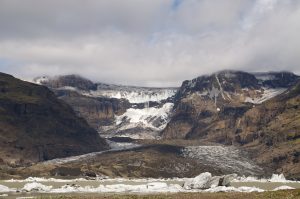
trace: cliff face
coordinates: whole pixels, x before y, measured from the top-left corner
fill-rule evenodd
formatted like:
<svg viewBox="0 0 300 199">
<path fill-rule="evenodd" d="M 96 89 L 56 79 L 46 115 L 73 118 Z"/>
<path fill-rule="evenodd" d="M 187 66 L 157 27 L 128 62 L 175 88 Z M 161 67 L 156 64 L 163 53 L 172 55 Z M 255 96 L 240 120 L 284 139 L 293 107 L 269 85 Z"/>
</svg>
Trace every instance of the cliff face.
<svg viewBox="0 0 300 199">
<path fill-rule="evenodd" d="M 2 161 L 18 165 L 34 162 L 75 155 L 82 154 L 94 151 L 100 151 L 108 148 L 106 142 L 98 136 L 98 133 L 90 127 L 85 120 L 77 116 L 69 105 L 58 99 L 48 88 L 19 80 L 9 75 L 0 73 L 0 156 Z"/>
<path fill-rule="evenodd" d="M 283 172 L 290 177 L 300 178 L 300 170 L 299 159 L 300 147 L 299 140 L 300 118 L 299 82 L 299 77 L 290 73 L 267 73 L 251 74 L 242 72 L 230 71 L 223 71 L 212 75 L 199 77 L 190 81 L 184 81 L 175 98 L 174 112 L 169 123 L 162 133 L 162 137 L 166 139 L 198 139 L 230 145 L 238 145 L 252 152 L 254 158 L 261 164 L 272 168 L 277 172 Z"/>
<path fill-rule="evenodd" d="M 90 126 L 97 130 L 101 130 L 102 126 L 106 126 L 113 125 L 114 121 L 116 115 L 120 115 L 126 112 L 126 110 L 130 107 L 130 103 L 126 100 L 112 98 L 108 98 L 100 97 L 96 98 L 85 96 L 73 91 L 62 90 L 58 91 L 56 90 L 55 92 L 57 96 L 71 106 L 77 114 L 77 115 L 86 119 Z"/>
</svg>

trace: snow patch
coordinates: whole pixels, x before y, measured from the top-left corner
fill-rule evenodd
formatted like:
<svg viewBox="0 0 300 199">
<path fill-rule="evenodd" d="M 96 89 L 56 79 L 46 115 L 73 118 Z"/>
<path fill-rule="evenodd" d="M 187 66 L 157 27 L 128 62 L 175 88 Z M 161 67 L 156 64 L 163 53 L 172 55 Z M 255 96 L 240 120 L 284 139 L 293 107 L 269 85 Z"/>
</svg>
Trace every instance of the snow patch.
<svg viewBox="0 0 300 199">
<path fill-rule="evenodd" d="M 134 148 L 139 147 L 142 145 L 128 142 L 115 142 L 108 140 L 106 140 L 112 150 L 113 149 L 120 150 L 124 150 Z"/>
<path fill-rule="evenodd" d="M 280 88 L 276 89 L 264 88 L 261 97 L 254 98 L 246 97 L 245 102 L 247 102 L 255 104 L 260 104 L 276 96 L 281 94 L 287 90 L 286 88 Z M 261 91 L 256 91 L 259 92 Z"/>
<path fill-rule="evenodd" d="M 254 74 L 255 78 L 258 80 L 264 81 L 273 80 L 275 79 L 275 76 L 274 75 L 266 74 Z"/>
<path fill-rule="evenodd" d="M 60 90 L 65 90 L 74 91 L 78 91 L 78 89 L 74 87 L 70 86 L 64 86 L 57 89 Z"/>
<path fill-rule="evenodd" d="M 38 77 L 33 80 L 33 83 L 40 84 L 40 85 L 44 83 L 49 81 L 49 77 L 45 76 L 40 76 L 42 77 Z"/>
</svg>

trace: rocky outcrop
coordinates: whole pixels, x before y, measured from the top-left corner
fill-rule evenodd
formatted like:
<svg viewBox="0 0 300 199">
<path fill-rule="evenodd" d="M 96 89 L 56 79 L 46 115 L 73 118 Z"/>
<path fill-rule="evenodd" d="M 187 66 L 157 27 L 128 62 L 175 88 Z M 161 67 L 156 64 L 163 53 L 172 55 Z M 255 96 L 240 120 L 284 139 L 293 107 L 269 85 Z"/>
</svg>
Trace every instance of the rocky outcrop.
<svg viewBox="0 0 300 199">
<path fill-rule="evenodd" d="M 106 142 L 98 136 L 98 133 L 90 127 L 85 120 L 77 116 L 69 105 L 60 100 L 46 87 L 19 80 L 12 76 L 0 73 L 0 157 L 4 163 L 19 165 L 62 157 L 82 154 L 95 151 L 100 151 L 108 148 Z"/>
<path fill-rule="evenodd" d="M 300 178 L 299 153 L 300 149 L 299 140 L 300 108 L 300 103 L 299 77 L 291 73 L 286 72 L 251 74 L 243 72 L 231 71 L 223 71 L 207 76 L 202 76 L 192 80 L 184 82 L 175 97 L 174 112 L 170 121 L 161 135 L 166 139 L 201 139 L 207 141 L 240 146 L 252 152 L 254 158 L 262 165 L 271 167 L 274 172 L 283 172 L 286 176 L 291 177 Z"/>
</svg>

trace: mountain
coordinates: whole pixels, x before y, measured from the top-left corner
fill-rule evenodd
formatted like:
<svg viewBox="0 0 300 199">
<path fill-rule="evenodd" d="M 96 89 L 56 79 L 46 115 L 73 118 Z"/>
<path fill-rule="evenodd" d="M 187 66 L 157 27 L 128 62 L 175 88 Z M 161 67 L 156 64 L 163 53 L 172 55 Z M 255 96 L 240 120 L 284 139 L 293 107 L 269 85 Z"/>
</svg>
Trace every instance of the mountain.
<svg viewBox="0 0 300 199">
<path fill-rule="evenodd" d="M 65 75 L 67 76 L 49 77 L 39 77 L 34 79 L 35 83 L 44 85 L 52 89 L 59 98 L 71 105 L 77 114 L 85 118 L 91 126 L 99 132 L 102 137 L 124 136 L 134 138 L 146 138 L 153 139 L 158 138 L 160 133 L 165 127 L 169 120 L 173 105 L 173 97 L 177 91 L 177 88 L 155 88 L 128 86 L 116 85 L 100 83 L 94 83 L 82 77 L 75 75 Z"/>
<path fill-rule="evenodd" d="M 222 71 L 211 75 L 201 76 L 189 81 L 184 81 L 181 87 L 175 97 L 174 111 L 170 120 L 167 126 L 161 134 L 164 139 L 197 139 L 229 145 L 234 145 L 239 146 L 251 152 L 255 160 L 262 165 L 270 167 L 277 172 L 283 172 L 289 177 L 299 178 L 300 174 L 299 153 L 300 153 L 299 136 L 300 122 L 299 124 L 300 111 L 299 107 L 300 103 L 299 76 L 288 72 L 256 73 L 252 74 L 239 71 Z"/>
<path fill-rule="evenodd" d="M 89 126 L 85 120 L 77 116 L 71 107 L 61 100 L 57 99 L 54 93 L 50 91 L 47 87 L 34 84 L 17 79 L 12 76 L 0 72 L 0 160 L 0 164 L 8 164 L 18 166 L 51 159 L 76 155 L 108 149 L 108 146 L 104 140 L 98 136 L 97 132 Z"/>
<path fill-rule="evenodd" d="M 91 126 L 99 132 L 102 137 L 130 137 L 134 139 L 147 139 L 140 142 L 144 145 L 156 146 L 161 143 L 165 148 L 181 147 L 176 156 L 183 157 L 186 162 L 193 163 L 194 167 L 181 167 L 191 171 L 198 166 L 206 170 L 208 165 L 212 165 L 221 173 L 231 172 L 239 170 L 240 175 L 248 169 L 238 166 L 232 171 L 234 165 L 224 166 L 226 161 L 218 162 L 224 150 L 221 146 L 228 145 L 226 155 L 231 155 L 235 153 L 231 147 L 240 150 L 237 160 L 233 160 L 236 164 L 244 157 L 244 162 L 251 162 L 251 167 L 247 174 L 258 175 L 268 172 L 284 173 L 288 178 L 300 179 L 299 158 L 300 151 L 299 136 L 300 123 L 299 76 L 289 72 L 248 73 L 247 72 L 226 70 L 208 75 L 203 75 L 191 80 L 184 81 L 180 88 L 149 88 L 95 83 L 76 75 L 37 78 L 36 82 L 47 86 L 53 90 L 58 97 L 70 105 L 78 115 L 86 119 Z M 129 173 L 135 172 L 127 167 L 128 158 L 116 155 L 118 164 L 122 172 Z M 155 163 L 156 157 L 150 156 L 143 160 L 146 166 L 150 161 L 153 168 L 159 169 L 159 165 Z M 142 159 L 143 154 L 131 150 L 132 162 Z M 95 167 L 95 171 L 102 173 L 98 168 L 102 160 L 109 162 L 104 153 Z M 165 157 L 166 164 L 171 163 L 174 158 L 167 158 L 166 153 L 160 151 L 159 156 Z M 177 173 L 179 177 L 184 173 Z M 215 161 L 206 162 L 211 159 Z"/>
</svg>

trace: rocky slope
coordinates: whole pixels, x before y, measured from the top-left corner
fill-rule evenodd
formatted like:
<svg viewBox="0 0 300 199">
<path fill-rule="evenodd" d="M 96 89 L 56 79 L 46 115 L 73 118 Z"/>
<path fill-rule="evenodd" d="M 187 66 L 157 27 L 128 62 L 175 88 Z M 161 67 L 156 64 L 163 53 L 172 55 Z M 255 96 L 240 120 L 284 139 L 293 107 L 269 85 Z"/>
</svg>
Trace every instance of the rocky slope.
<svg viewBox="0 0 300 199">
<path fill-rule="evenodd" d="M 4 73 L 0 73 L 0 164 L 8 164 L 16 166 L 60 157 L 64 157 L 107 149 L 109 147 L 104 140 L 99 137 L 96 131 L 89 127 L 85 120 L 77 116 L 69 105 L 58 99 L 48 88 L 27 82 L 22 81 Z"/>
<path fill-rule="evenodd" d="M 115 85 L 99 83 L 94 83 L 82 77 L 74 75 L 66 75 L 68 76 L 48 77 L 40 77 L 35 79 L 34 82 L 47 86 L 53 90 L 59 98 L 71 105 L 78 115 L 84 117 L 92 127 L 94 127 L 103 137 L 124 136 L 135 138 L 147 138 L 152 139 L 157 138 L 160 132 L 165 128 L 172 110 L 173 104 L 173 97 L 177 90 L 176 88 L 151 88 Z"/>
<path fill-rule="evenodd" d="M 271 166 L 276 172 L 283 172 L 291 177 L 299 178 L 300 173 L 299 158 L 299 116 L 300 118 L 299 103 L 299 77 L 291 73 L 284 72 L 274 73 L 264 73 L 252 74 L 236 71 L 223 71 L 207 76 L 202 76 L 192 80 L 184 82 L 175 97 L 174 112 L 170 121 L 161 135 L 166 139 L 202 139 L 208 141 L 231 145 L 236 145 L 241 146 L 253 153 L 253 157 L 260 163 L 264 165 Z"/>
</svg>

